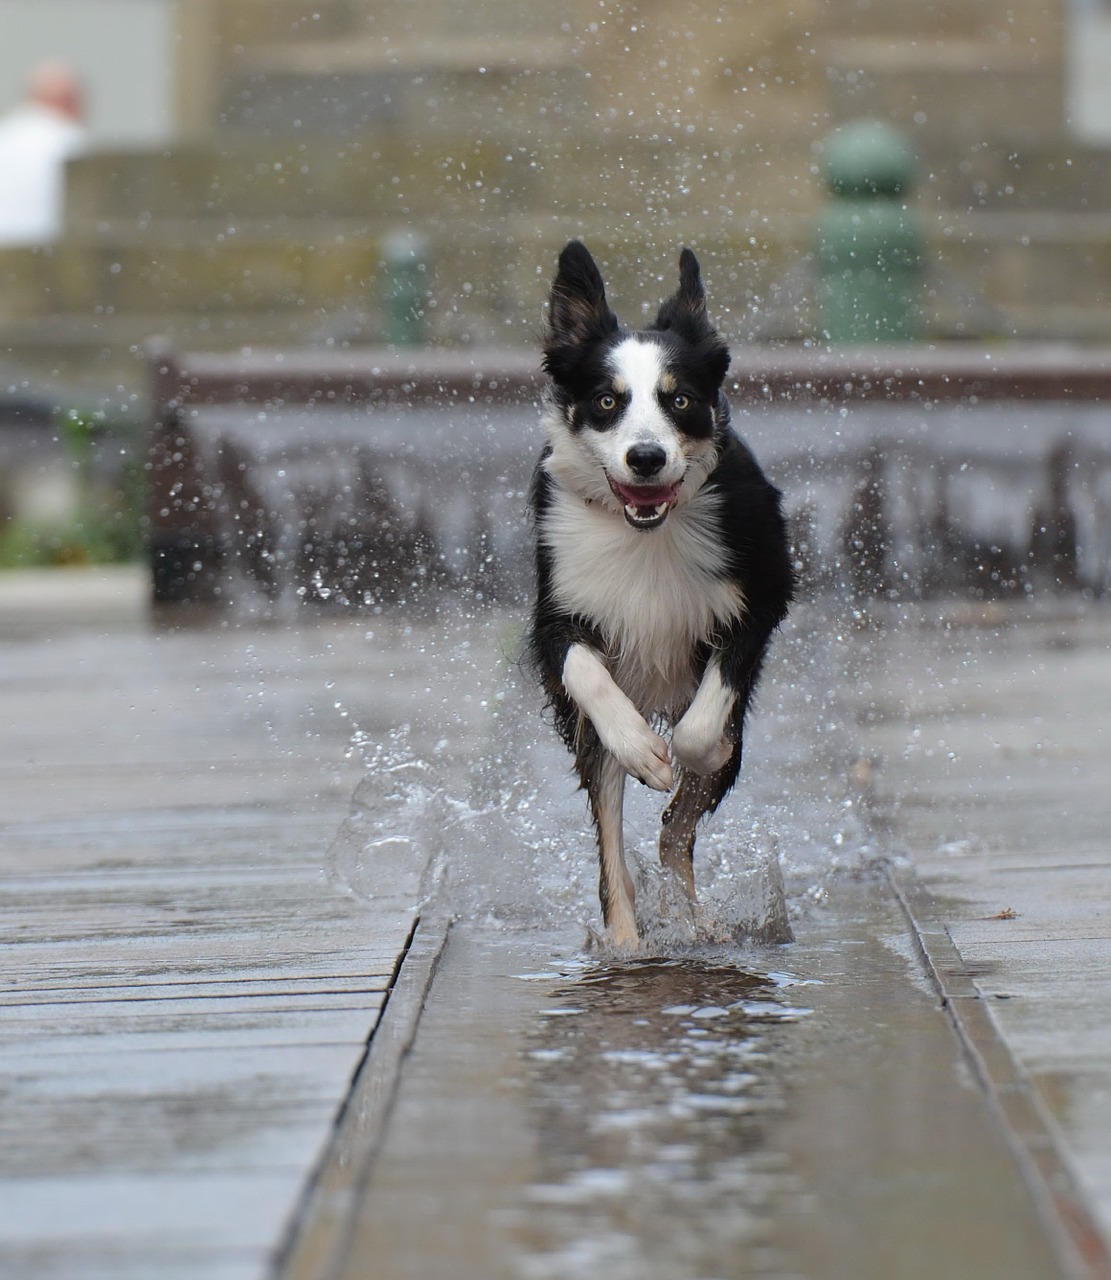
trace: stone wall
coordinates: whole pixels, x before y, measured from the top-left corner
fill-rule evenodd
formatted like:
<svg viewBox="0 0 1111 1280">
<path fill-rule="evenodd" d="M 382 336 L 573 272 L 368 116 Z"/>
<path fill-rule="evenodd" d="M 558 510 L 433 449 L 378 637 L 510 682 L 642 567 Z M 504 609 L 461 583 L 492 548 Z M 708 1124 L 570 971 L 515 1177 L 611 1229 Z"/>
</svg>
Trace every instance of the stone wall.
<svg viewBox="0 0 1111 1280">
<path fill-rule="evenodd" d="M 1104 154 L 1072 144 L 1063 122 L 1062 0 L 979 0 L 943 7 L 921 0 L 880 5 L 866 0 L 743 0 L 716 8 L 691 0 L 601 6 L 594 0 L 487 0 L 481 4 L 394 0 L 186 0 L 183 6 L 182 142 L 167 152 L 96 155 L 72 165 L 66 238 L 52 253 L 0 254 L 0 341 L 34 362 L 65 352 L 83 376 L 127 382 L 131 348 L 155 331 L 198 345 L 374 342 L 386 332 L 381 300 L 382 247 L 399 228 L 419 233 L 426 246 L 424 328 L 432 343 L 533 343 L 553 258 L 568 236 L 583 235 L 607 266 L 615 300 L 633 320 L 642 298 L 669 286 L 680 242 L 700 250 L 715 309 L 734 340 L 802 337 L 813 331 L 812 287 L 806 263 L 814 218 L 823 200 L 821 140 L 840 122 L 877 115 L 903 128 L 920 157 L 920 181 L 911 196 L 928 240 L 928 332 L 987 337 L 1111 338 L 1111 175 Z"/>
</svg>

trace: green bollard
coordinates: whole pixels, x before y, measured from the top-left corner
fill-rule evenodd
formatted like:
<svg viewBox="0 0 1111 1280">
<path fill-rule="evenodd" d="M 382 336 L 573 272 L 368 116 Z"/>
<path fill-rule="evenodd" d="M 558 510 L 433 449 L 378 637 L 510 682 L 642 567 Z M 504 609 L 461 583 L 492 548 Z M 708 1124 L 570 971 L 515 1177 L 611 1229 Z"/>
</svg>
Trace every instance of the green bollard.
<svg viewBox="0 0 1111 1280">
<path fill-rule="evenodd" d="M 817 224 L 815 256 L 823 336 L 831 344 L 911 341 L 918 338 L 921 314 L 920 297 L 924 257 L 924 238 L 917 218 L 904 201 L 914 178 L 915 158 L 903 135 L 882 122 L 863 120 L 841 128 L 824 141 L 826 178 L 832 198 Z"/>
<path fill-rule="evenodd" d="M 414 233 L 403 231 L 387 236 L 381 247 L 383 341 L 390 345 L 403 346 L 420 346 L 426 341 L 427 245 L 423 238 Z"/>
</svg>

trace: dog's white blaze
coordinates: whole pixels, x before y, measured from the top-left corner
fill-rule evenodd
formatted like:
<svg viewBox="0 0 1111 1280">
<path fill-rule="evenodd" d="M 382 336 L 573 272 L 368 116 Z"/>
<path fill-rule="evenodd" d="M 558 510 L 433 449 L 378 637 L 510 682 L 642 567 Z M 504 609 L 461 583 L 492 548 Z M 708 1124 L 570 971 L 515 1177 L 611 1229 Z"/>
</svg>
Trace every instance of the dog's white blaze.
<svg viewBox="0 0 1111 1280">
<path fill-rule="evenodd" d="M 666 459 L 659 473 L 652 478 L 654 484 L 672 484 L 678 482 L 685 473 L 687 464 L 682 437 L 659 404 L 658 393 L 666 376 L 663 350 L 656 344 L 629 337 L 614 349 L 608 360 L 616 385 L 622 386 L 629 397 L 629 403 L 615 428 L 601 435 L 599 441 L 607 455 L 605 463 L 610 475 L 621 482 L 636 483 L 638 478 L 624 460 L 629 450 L 634 444 L 653 443 L 663 448 Z"/>
<path fill-rule="evenodd" d="M 692 703 L 674 729 L 672 737 L 672 749 L 681 764 L 699 774 L 708 775 L 723 767 L 731 754 L 732 744 L 724 738 L 725 728 L 734 709 L 736 694 L 723 683 L 718 662 L 714 660 L 709 663 Z"/>
<path fill-rule="evenodd" d="M 654 398 L 655 389 L 660 386 L 666 374 L 663 348 L 653 341 L 631 336 L 614 347 L 608 358 L 608 363 L 615 377 L 635 399 L 638 394 L 647 394 Z"/>
<path fill-rule="evenodd" d="M 726 558 L 718 533 L 718 494 L 703 488 L 673 512 L 663 526 L 648 533 L 632 529 L 607 508 L 584 504 L 579 497 L 557 486 L 538 534 L 553 552 L 553 592 L 557 607 L 592 620 L 604 635 L 615 680 L 645 716 L 657 712 L 681 715 L 695 692 L 691 666 L 692 648 L 743 612 L 744 598 L 737 583 L 722 576 Z"/>
</svg>

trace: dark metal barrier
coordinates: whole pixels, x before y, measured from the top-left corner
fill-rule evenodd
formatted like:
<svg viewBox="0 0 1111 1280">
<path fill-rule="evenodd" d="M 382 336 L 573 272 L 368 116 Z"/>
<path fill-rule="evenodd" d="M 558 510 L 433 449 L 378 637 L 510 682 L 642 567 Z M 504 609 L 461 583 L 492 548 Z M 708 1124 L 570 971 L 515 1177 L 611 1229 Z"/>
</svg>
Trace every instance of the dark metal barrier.
<svg viewBox="0 0 1111 1280">
<path fill-rule="evenodd" d="M 155 600 L 274 605 L 334 601 L 374 608 L 426 599 L 433 588 L 457 587 L 477 600 L 520 595 L 529 577 L 523 511 L 529 472 L 541 442 L 538 410 L 543 381 L 532 353 L 462 351 L 182 353 L 151 346 L 152 389 L 150 548 Z M 1111 576 L 1111 433 L 1101 408 L 1111 395 L 1111 353 L 1041 346 L 990 350 L 961 346 L 853 351 L 741 348 L 734 355 L 730 391 L 739 427 L 787 495 L 804 579 L 859 595 L 923 596 L 960 589 L 988 597 L 1047 589 L 1104 591 Z"/>
</svg>

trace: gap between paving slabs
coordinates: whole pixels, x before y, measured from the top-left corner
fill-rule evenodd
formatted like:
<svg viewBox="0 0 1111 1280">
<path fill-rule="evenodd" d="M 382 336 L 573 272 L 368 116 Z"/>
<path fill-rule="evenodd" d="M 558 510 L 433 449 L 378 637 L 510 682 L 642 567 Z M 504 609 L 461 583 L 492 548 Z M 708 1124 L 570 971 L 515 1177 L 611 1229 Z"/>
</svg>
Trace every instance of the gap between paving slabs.
<svg viewBox="0 0 1111 1280">
<path fill-rule="evenodd" d="M 419 917 L 396 965 L 382 1010 L 370 1036 L 367 1049 L 337 1119 L 333 1135 L 309 1183 L 302 1204 L 276 1260 L 274 1273 L 278 1280 L 325 1280 L 339 1271 L 348 1256 L 357 1208 L 363 1198 L 384 1132 L 403 1061 L 414 1041 L 420 1016 L 450 929 L 450 918 L 436 915 Z"/>
<path fill-rule="evenodd" d="M 887 874 L 928 972 L 976 1078 L 1004 1134 L 1041 1221 L 1070 1280 L 1111 1280 L 1111 1253 L 1077 1185 L 1077 1181 L 1063 1153 L 1064 1145 L 1036 1090 L 1007 1047 L 959 951 L 944 924 L 936 902 L 910 866 L 889 864 Z"/>
</svg>

